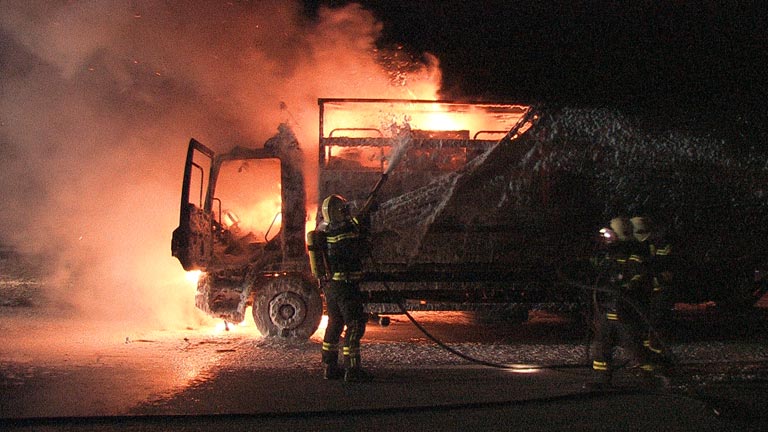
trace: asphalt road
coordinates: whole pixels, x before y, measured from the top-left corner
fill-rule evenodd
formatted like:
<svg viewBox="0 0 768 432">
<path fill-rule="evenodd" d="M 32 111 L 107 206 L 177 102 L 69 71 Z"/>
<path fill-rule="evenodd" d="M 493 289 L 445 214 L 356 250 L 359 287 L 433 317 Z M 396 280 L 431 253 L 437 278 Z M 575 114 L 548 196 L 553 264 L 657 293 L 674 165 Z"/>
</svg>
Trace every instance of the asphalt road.
<svg viewBox="0 0 768 432">
<path fill-rule="evenodd" d="M 440 349 L 400 315 L 386 328 L 371 324 L 364 339 L 363 359 L 376 377 L 372 383 L 356 384 L 322 380 L 319 359 L 320 331 L 305 343 L 265 340 L 252 327 L 192 329 L 135 334 L 107 332 L 59 323 L 60 334 L 49 336 L 45 325 L 14 332 L 4 316 L 5 343 L 0 351 L 0 424 L 3 430 L 239 430 L 250 429 L 289 430 L 398 430 L 404 427 L 422 430 L 717 430 L 765 430 L 768 424 L 763 402 L 768 392 L 768 322 L 764 308 L 744 317 L 723 317 L 706 309 L 678 312 L 672 346 L 680 362 L 677 378 L 670 389 L 645 387 L 628 368 L 619 372 L 615 391 L 597 393 L 583 388 L 590 376 L 584 356 L 584 333 L 573 320 L 547 313 L 535 313 L 527 324 L 477 325 L 464 314 L 422 314 L 417 317 L 434 335 L 466 356 L 511 365 L 505 369 L 481 366 Z"/>
</svg>

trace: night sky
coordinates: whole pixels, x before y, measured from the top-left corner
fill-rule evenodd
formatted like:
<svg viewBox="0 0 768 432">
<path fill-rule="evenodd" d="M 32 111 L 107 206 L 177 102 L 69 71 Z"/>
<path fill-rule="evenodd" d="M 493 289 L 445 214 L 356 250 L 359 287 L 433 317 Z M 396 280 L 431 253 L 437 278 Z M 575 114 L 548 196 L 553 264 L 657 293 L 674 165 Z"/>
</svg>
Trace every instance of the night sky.
<svg viewBox="0 0 768 432">
<path fill-rule="evenodd" d="M 768 15 L 762 2 L 709 1 L 550 1 L 517 2 L 497 0 L 475 1 L 410 1 L 365 0 L 357 2 L 375 13 L 384 25 L 380 47 L 400 47 L 416 56 L 427 51 L 439 57 L 443 74 L 443 92 L 446 99 L 476 98 L 587 106 L 616 107 L 629 114 L 648 116 L 663 127 L 702 128 L 714 134 L 742 141 L 765 141 L 767 120 L 765 103 L 768 90 L 765 65 L 768 61 Z M 306 1 L 306 10 L 310 16 L 318 4 L 341 5 L 349 2 L 333 1 L 320 2 Z"/>
</svg>

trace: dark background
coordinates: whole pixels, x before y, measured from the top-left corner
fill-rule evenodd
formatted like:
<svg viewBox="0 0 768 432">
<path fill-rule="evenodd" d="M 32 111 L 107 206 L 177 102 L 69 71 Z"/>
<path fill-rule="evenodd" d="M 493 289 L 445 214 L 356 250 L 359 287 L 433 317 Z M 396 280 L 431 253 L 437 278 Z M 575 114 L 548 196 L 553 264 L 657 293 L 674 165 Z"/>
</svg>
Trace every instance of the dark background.
<svg viewBox="0 0 768 432">
<path fill-rule="evenodd" d="M 355 2 L 374 12 L 384 25 L 380 48 L 399 47 L 416 57 L 427 51 L 439 57 L 443 74 L 443 98 L 500 100 L 575 106 L 617 107 L 627 114 L 638 114 L 662 127 L 702 131 L 738 145 L 763 145 L 768 134 L 765 103 L 768 90 L 766 79 L 768 14 L 762 2 L 710 1 L 544 1 L 523 2 L 494 0 L 478 1 L 411 1 L 361 0 Z M 349 1 L 305 1 L 306 13 L 311 17 L 320 5 L 341 6 Z"/>
</svg>

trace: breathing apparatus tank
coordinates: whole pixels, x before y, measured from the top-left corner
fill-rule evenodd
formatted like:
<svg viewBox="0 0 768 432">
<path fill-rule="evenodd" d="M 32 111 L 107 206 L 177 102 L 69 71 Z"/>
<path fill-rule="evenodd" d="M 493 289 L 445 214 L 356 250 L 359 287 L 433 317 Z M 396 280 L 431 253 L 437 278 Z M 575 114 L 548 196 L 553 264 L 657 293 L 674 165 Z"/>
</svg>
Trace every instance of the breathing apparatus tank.
<svg viewBox="0 0 768 432">
<path fill-rule="evenodd" d="M 306 236 L 310 267 L 312 274 L 319 279 L 327 279 L 329 275 L 329 271 L 327 263 L 326 249 L 325 247 L 326 237 L 324 232 L 317 230 L 313 230 L 308 232 Z"/>
</svg>

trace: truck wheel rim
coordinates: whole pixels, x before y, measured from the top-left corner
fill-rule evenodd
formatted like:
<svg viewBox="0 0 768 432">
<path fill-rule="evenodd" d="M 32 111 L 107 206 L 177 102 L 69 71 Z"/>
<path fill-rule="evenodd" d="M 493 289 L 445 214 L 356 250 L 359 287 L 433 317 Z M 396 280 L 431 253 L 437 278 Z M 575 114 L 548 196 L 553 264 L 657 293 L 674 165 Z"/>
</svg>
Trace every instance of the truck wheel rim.
<svg viewBox="0 0 768 432">
<path fill-rule="evenodd" d="M 307 312 L 305 303 L 302 298 L 298 294 L 291 292 L 283 292 L 274 297 L 270 303 L 270 318 L 275 325 L 281 329 L 292 329 L 297 327 L 305 320 Z"/>
</svg>

